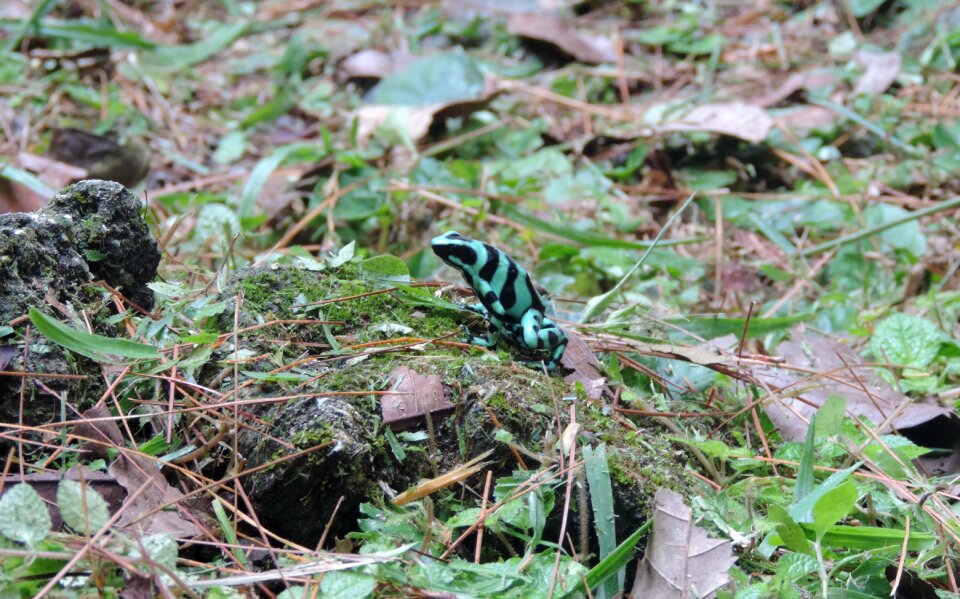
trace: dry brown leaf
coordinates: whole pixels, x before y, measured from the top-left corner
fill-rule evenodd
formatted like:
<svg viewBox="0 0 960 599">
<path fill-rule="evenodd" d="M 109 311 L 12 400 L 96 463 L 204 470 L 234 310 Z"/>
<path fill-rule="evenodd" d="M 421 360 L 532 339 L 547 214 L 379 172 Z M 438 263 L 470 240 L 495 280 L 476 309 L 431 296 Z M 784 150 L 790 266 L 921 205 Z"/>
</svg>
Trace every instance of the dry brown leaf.
<svg viewBox="0 0 960 599">
<path fill-rule="evenodd" d="M 194 538 L 202 532 L 197 525 L 181 516 L 179 510 L 185 507 L 178 503 L 182 497 L 182 493 L 168 484 L 153 460 L 130 452 L 121 452 L 115 461 L 108 468 L 108 473 L 128 492 L 122 508 L 123 514 L 117 523 L 118 528 L 130 527 L 144 534 L 155 534 L 166 533 L 178 538 Z M 97 439 L 108 445 L 123 447 L 122 436 L 114 420 L 103 420 L 112 416 L 106 408 L 97 407 L 84 411 L 81 418 L 89 420 L 75 428 L 74 433 L 92 439 Z M 174 504 L 177 509 L 169 510 L 165 508 Z M 146 485 L 146 489 L 138 494 L 133 495 Z"/>
<path fill-rule="evenodd" d="M 528 13 L 512 15 L 508 23 L 509 33 L 551 45 L 580 62 L 595 64 L 617 62 L 616 44 L 608 38 L 579 30 L 569 21 L 541 13 Z"/>
<path fill-rule="evenodd" d="M 51 197 L 45 197 L 38 193 L 19 183 L 4 178 L 0 178 L 0 214 L 16 212 L 34 212 L 45 206 Z"/>
<path fill-rule="evenodd" d="M 735 137 L 753 143 L 760 143 L 766 138 L 774 123 L 773 119 L 759 106 L 739 101 L 714 103 L 697 106 L 682 118 L 659 125 L 654 130 L 659 133 L 665 133 L 689 131 L 703 131 Z"/>
<path fill-rule="evenodd" d="M 585 389 L 587 398 L 597 400 L 601 398 L 606 387 L 606 379 L 601 373 L 599 363 L 594 352 L 580 336 L 571 331 L 567 331 L 568 339 L 568 344 L 561 361 L 562 366 L 575 371 L 564 378 L 565 382 L 572 385 L 578 382 L 582 383 Z"/>
<path fill-rule="evenodd" d="M 776 118 L 777 123 L 793 132 L 795 136 L 802 138 L 809 132 L 816 129 L 826 129 L 833 126 L 838 120 L 837 113 L 827 108 L 814 105 L 804 105 L 783 114 L 779 114 Z"/>
<path fill-rule="evenodd" d="M 847 415 L 854 418 L 864 418 L 875 425 L 887 424 L 881 432 L 889 432 L 891 423 L 897 430 L 920 426 L 938 417 L 947 417 L 957 422 L 951 411 L 936 405 L 915 403 L 894 389 L 871 368 L 861 367 L 862 359 L 847 346 L 832 338 L 807 334 L 800 328 L 794 330 L 789 341 L 779 344 L 777 351 L 789 365 L 802 370 L 790 370 L 777 366 L 754 366 L 751 373 L 775 392 L 776 397 L 765 402 L 764 409 L 785 440 L 802 441 L 805 437 L 810 417 L 831 395 L 838 394 L 847 400 Z"/>
<path fill-rule="evenodd" d="M 381 411 L 384 423 L 395 430 L 408 427 L 418 422 L 428 413 L 435 417 L 451 412 L 455 407 L 445 396 L 442 380 L 438 375 L 422 375 L 406 366 L 401 366 L 392 372 L 390 391 L 381 397 Z"/>
<path fill-rule="evenodd" d="M 434 116 L 440 105 L 436 104 L 430 106 L 418 107 L 408 107 L 384 105 L 370 105 L 359 108 L 356 114 L 357 122 L 357 136 L 358 142 L 364 142 L 370 138 L 377 129 L 385 125 L 392 118 L 404 123 L 406 127 L 406 133 L 412 143 L 418 143 L 425 138 L 433 121 Z"/>
<path fill-rule="evenodd" d="M 663 599 L 694 597 L 705 599 L 716 597 L 716 592 L 730 582 L 728 571 L 736 562 L 732 542 L 709 538 L 707 532 L 692 521 L 692 512 L 684 503 L 681 494 L 660 487 L 656 492 L 653 528 L 643 559 L 638 563 L 637 573 L 631 595 L 638 598 Z"/>
<path fill-rule="evenodd" d="M 828 70 L 818 69 L 795 73 L 787 78 L 778 88 L 763 96 L 752 101 L 757 105 L 763 107 L 773 106 L 782 102 L 798 91 L 811 91 L 838 84 L 841 80 L 836 74 Z"/>
<path fill-rule="evenodd" d="M 864 73 L 857 82 L 853 90 L 854 94 L 866 93 L 871 94 L 880 94 L 890 87 L 898 75 L 901 65 L 901 55 L 897 52 L 884 52 L 865 50 L 859 50 L 856 55 L 856 59 L 864 68 Z"/>
</svg>

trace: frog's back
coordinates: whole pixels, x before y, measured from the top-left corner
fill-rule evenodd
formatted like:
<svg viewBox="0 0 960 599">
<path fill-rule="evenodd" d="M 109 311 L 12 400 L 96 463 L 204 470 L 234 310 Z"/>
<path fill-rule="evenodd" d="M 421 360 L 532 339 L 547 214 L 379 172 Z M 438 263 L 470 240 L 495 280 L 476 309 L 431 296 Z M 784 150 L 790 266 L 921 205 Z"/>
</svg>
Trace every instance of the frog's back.
<svg viewBox="0 0 960 599">
<path fill-rule="evenodd" d="M 530 309 L 543 312 L 545 307 L 542 299 L 536 290 L 527 271 L 509 255 L 488 244 L 481 243 L 483 250 L 476 275 L 478 279 L 487 282 L 491 290 L 486 294 L 490 297 L 481 297 L 480 301 L 489 309 L 494 300 L 499 300 L 507 316 L 517 321 Z"/>
</svg>

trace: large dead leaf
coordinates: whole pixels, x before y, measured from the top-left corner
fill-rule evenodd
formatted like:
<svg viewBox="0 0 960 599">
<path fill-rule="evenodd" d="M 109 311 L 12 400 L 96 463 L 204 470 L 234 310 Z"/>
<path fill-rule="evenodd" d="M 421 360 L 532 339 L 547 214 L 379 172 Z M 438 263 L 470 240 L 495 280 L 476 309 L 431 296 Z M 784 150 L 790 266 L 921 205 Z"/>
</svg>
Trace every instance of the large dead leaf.
<svg viewBox="0 0 960 599">
<path fill-rule="evenodd" d="M 441 378 L 435 374 L 427 376 L 420 374 L 406 366 L 401 366 L 392 372 L 390 391 L 382 396 L 381 409 L 384 422 L 394 430 L 408 427 L 422 420 L 426 412 L 435 417 L 452 411 L 455 407 L 445 396 L 444 389 Z"/>
<path fill-rule="evenodd" d="M 693 523 L 691 510 L 685 506 L 681 494 L 660 487 L 656 492 L 653 530 L 643 558 L 638 564 L 637 573 L 631 595 L 636 598 L 653 599 L 689 598 L 693 597 L 708 599 L 715 597 L 717 591 L 728 584 L 730 579 L 727 573 L 737 560 L 733 555 L 731 542 L 709 538 L 706 531 Z"/>
<path fill-rule="evenodd" d="M 190 538 L 198 536 L 201 532 L 200 528 L 180 514 L 182 493 L 167 483 L 154 461 L 146 457 L 122 451 L 108 469 L 108 473 L 128 492 L 122 507 L 123 514 L 117 523 L 118 528 L 133 528 L 144 534 L 155 534 L 166 533 L 178 538 Z M 75 428 L 75 434 L 100 441 L 109 445 L 122 446 L 122 436 L 114 420 L 104 420 L 112 415 L 104 408 L 92 408 L 83 413 L 83 419 L 92 419 Z M 173 504 L 177 509 L 166 509 Z"/>
<path fill-rule="evenodd" d="M 871 368 L 862 366 L 862 359 L 847 346 L 832 338 L 807 334 L 800 328 L 794 330 L 790 340 L 779 345 L 776 350 L 794 370 L 779 366 L 753 366 L 752 373 L 774 391 L 775 397 L 765 402 L 764 409 L 785 440 L 802 441 L 805 437 L 810 416 L 834 393 L 847 399 L 847 415 L 855 418 L 864 418 L 875 425 L 884 425 L 880 432 L 918 427 L 934 419 L 942 418 L 952 422 L 955 435 L 960 435 L 960 421 L 947 409 L 936 405 L 915 403 L 892 387 Z"/>
<path fill-rule="evenodd" d="M 693 131 L 700 131 L 720 134 L 742 139 L 752 143 L 759 143 L 766 139 L 774 123 L 773 119 L 759 106 L 738 101 L 706 104 L 696 107 L 680 119 L 670 121 L 656 127 L 655 132 L 662 133 Z"/>
<path fill-rule="evenodd" d="M 864 67 L 864 73 L 857 82 L 853 91 L 856 94 L 860 93 L 877 94 L 883 93 L 895 80 L 899 73 L 902 58 L 898 52 L 882 52 L 866 50 L 859 50 L 856 56 L 857 61 Z"/>
<path fill-rule="evenodd" d="M 513 15 L 508 22 L 508 31 L 513 34 L 553 46 L 565 54 L 581 62 L 593 64 L 612 63 L 617 60 L 616 47 L 612 39 L 579 30 L 569 21 L 541 13 L 527 13 Z"/>
<path fill-rule="evenodd" d="M 561 365 L 574 371 L 563 379 L 569 384 L 582 383 L 585 389 L 586 395 L 589 399 L 599 400 L 606 388 L 606 379 L 601 373 L 599 363 L 594 352 L 582 337 L 571 331 L 567 331 L 568 337 L 568 344 L 561 361 Z"/>
</svg>

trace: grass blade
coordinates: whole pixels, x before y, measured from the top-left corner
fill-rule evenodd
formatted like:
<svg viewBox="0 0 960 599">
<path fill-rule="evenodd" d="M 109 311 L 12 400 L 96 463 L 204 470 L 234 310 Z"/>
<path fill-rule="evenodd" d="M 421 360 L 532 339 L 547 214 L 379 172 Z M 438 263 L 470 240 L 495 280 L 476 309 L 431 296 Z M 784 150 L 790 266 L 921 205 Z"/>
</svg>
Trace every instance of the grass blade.
<svg viewBox="0 0 960 599">
<path fill-rule="evenodd" d="M 78 330 L 64 324 L 36 309 L 31 307 L 29 313 L 29 318 L 31 322 L 42 334 L 55 343 L 69 350 L 99 362 L 106 361 L 104 355 L 109 355 L 137 359 L 154 359 L 159 357 L 159 353 L 156 347 L 124 339 L 111 338 L 93 334 Z"/>
</svg>

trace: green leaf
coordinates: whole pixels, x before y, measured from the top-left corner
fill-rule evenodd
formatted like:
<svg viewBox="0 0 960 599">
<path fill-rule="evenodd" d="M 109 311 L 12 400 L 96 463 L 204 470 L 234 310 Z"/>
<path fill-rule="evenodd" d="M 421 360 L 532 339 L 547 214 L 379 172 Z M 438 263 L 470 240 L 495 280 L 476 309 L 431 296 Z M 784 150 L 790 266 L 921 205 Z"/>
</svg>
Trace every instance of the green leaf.
<svg viewBox="0 0 960 599">
<path fill-rule="evenodd" d="M 587 302 L 582 315 L 582 322 L 586 323 L 597 316 L 613 303 L 625 284 L 646 260 L 652 250 L 678 217 L 695 198 L 697 193 L 693 193 L 677 208 L 657 234 L 653 241 L 651 246 L 646 249 L 639 259 L 627 273 L 608 291 L 592 298 Z"/>
<path fill-rule="evenodd" d="M 347 244 L 338 251 L 337 255 L 329 259 L 329 266 L 333 268 L 338 268 L 354 258 L 356 241 L 352 241 Z"/>
<path fill-rule="evenodd" d="M 135 359 L 154 359 L 159 357 L 158 349 L 153 346 L 124 339 L 110 338 L 81 331 L 68 326 L 54 319 L 35 308 L 31 307 L 29 311 L 29 317 L 31 322 L 42 334 L 55 343 L 67 349 L 96 361 L 107 361 L 104 355 L 118 356 Z"/>
<path fill-rule="evenodd" d="M 859 468 L 861 463 L 858 462 L 853 465 L 845 469 L 832 473 L 829 477 L 814 488 L 811 492 L 795 503 L 789 508 L 789 513 L 793 519 L 802 525 L 813 520 L 813 508 L 822 496 L 841 485 Z"/>
<path fill-rule="evenodd" d="M 898 529 L 861 526 L 850 526 L 836 525 L 828 528 L 821 540 L 822 546 L 840 549 L 872 550 L 887 547 L 902 547 L 906 531 Z M 911 531 L 907 545 L 907 549 L 911 551 L 929 550 L 939 541 L 935 535 L 915 531 Z M 816 534 L 813 525 L 800 523 L 808 539 L 814 540 Z"/>
<path fill-rule="evenodd" d="M 235 23 L 217 24 L 209 31 L 202 36 L 198 42 L 191 44 L 172 46 L 159 46 L 150 54 L 145 55 L 143 60 L 144 64 L 157 67 L 171 72 L 185 69 L 203 62 L 220 53 L 242 36 L 251 28 L 251 22 L 237 22 Z"/>
<path fill-rule="evenodd" d="M 616 518 L 608 458 L 605 444 L 601 443 L 595 450 L 589 445 L 585 445 L 583 449 L 585 467 L 599 548 L 599 556 L 601 560 L 606 558 L 616 550 L 616 539 L 615 522 Z M 614 597 L 620 588 L 624 588 L 626 572 L 624 568 L 617 573 L 617 580 L 610 579 L 604 585 L 603 590 L 608 598 Z"/>
<path fill-rule="evenodd" d="M 222 499 L 217 498 L 212 504 L 217 521 L 227 542 L 235 548 L 231 550 L 237 562 L 249 568 L 249 563 L 245 552 L 237 546 L 238 542 L 234 525 L 223 506 Z"/>
<path fill-rule="evenodd" d="M 405 262 L 401 259 L 395 256 L 389 255 L 382 255 L 363 260 L 360 264 L 360 272 L 362 277 L 368 279 L 391 281 L 400 281 L 405 282 L 409 281 L 409 271 Z"/>
<path fill-rule="evenodd" d="M 372 89 L 370 93 L 371 102 L 375 104 L 411 106 L 425 106 L 479 98 L 484 94 L 485 77 L 478 64 L 467 55 L 458 53 L 448 53 L 419 59 L 403 69 L 388 76 Z"/>
<path fill-rule="evenodd" d="M 747 319 L 715 316 L 693 316 L 684 318 L 671 318 L 664 320 L 682 330 L 704 338 L 714 338 L 732 334 L 741 337 Z M 809 312 L 786 317 L 751 318 L 747 332 L 747 338 L 754 338 L 778 331 L 786 331 L 798 323 L 807 321 L 813 317 L 815 313 Z"/>
<path fill-rule="evenodd" d="M 637 544 L 654 522 L 651 518 L 626 539 L 608 556 L 588 571 L 585 577 L 581 580 L 568 592 L 560 597 L 576 597 L 578 592 L 582 592 L 584 581 L 591 590 L 599 587 L 607 580 L 618 573 L 632 559 Z"/>
<path fill-rule="evenodd" d="M 94 534 L 106 525 L 110 517 L 108 505 L 101 495 L 91 487 L 74 480 L 65 480 L 60 483 L 57 492 L 57 505 L 64 522 L 74 531 L 88 536 Z"/>
<path fill-rule="evenodd" d="M 856 501 L 858 493 L 856 486 L 852 481 L 848 480 L 835 488 L 823 494 L 813 507 L 814 530 L 818 540 L 834 525 L 848 514 Z"/>
<path fill-rule="evenodd" d="M 815 552 L 814 548 L 806 537 L 803 530 L 800 526 L 790 515 L 787 510 L 778 504 L 770 504 L 768 507 L 768 517 L 772 522 L 776 523 L 776 532 L 784 546 L 793 551 L 807 555 L 814 556 Z"/>
<path fill-rule="evenodd" d="M 259 161 L 251 173 L 241 193 L 240 202 L 238 213 L 241 218 L 248 218 L 252 216 L 257 197 L 270 176 L 284 161 L 291 157 L 295 157 L 302 160 L 318 160 L 325 155 L 325 150 L 312 144 L 291 144 L 277 148 L 268 156 Z"/>
<path fill-rule="evenodd" d="M 895 249 L 904 250 L 915 256 L 922 256 L 926 251 L 927 247 L 926 240 L 918 220 L 908 220 L 883 231 L 877 236 Z M 891 223 L 904 221 L 911 213 L 903 208 L 887 204 L 869 205 L 863 212 L 864 219 L 867 226 L 873 228 L 881 228 Z"/>
<path fill-rule="evenodd" d="M 215 162 L 225 165 L 233 163 L 242 158 L 246 150 L 247 136 L 245 132 L 241 130 L 234 130 L 222 137 L 218 146 L 212 157 Z"/>
<path fill-rule="evenodd" d="M 815 413 L 811 418 L 806 435 L 794 489 L 793 503 L 796 505 L 811 493 L 813 489 L 814 477 L 813 467 L 815 460 L 815 435 L 817 415 Z M 797 514 L 791 511 L 792 516 L 797 519 Z"/>
<path fill-rule="evenodd" d="M 48 534 L 52 525 L 50 515 L 47 508 L 39 495 L 29 484 L 22 483 L 14 486 L 5 493 L 0 499 L 0 534 L 11 540 L 19 542 L 31 547 L 43 540 Z"/>
<path fill-rule="evenodd" d="M 867 16 L 878 8 L 883 4 L 884 0 L 849 0 L 849 6 L 853 13 L 857 18 L 861 18 Z"/>
<path fill-rule="evenodd" d="M 100 47 L 152 49 L 156 47 L 155 43 L 134 32 L 120 31 L 108 23 L 103 23 L 80 20 L 70 21 L 45 20 L 37 24 L 35 28 L 28 28 L 28 32 L 32 37 L 48 39 L 62 39 L 89 44 L 94 44 Z M 7 31 L 15 31 L 22 28 L 24 21 L 3 19 L 0 22 L 0 30 Z"/>
<path fill-rule="evenodd" d="M 0 169 L 0 177 L 22 185 L 31 191 L 46 199 L 52 198 L 56 191 L 46 185 L 37 176 L 22 169 L 8 165 L 3 165 Z"/>
<path fill-rule="evenodd" d="M 323 597 L 336 598 L 349 597 L 355 599 L 364 599 L 372 595 L 377 585 L 377 578 L 369 574 L 348 570 L 326 572 L 324 576 L 320 588 Z"/>
<path fill-rule="evenodd" d="M 942 337 L 935 324 L 925 318 L 901 313 L 896 313 L 886 318 L 877 325 L 870 343 L 871 353 L 879 360 L 884 361 L 888 360 L 893 364 L 923 369 L 930 364 L 940 351 Z"/>
<path fill-rule="evenodd" d="M 817 410 L 815 432 L 817 437 L 822 438 L 827 438 L 839 434 L 845 413 L 846 405 L 846 398 L 837 394 L 831 394 L 821 407 Z"/>
</svg>

